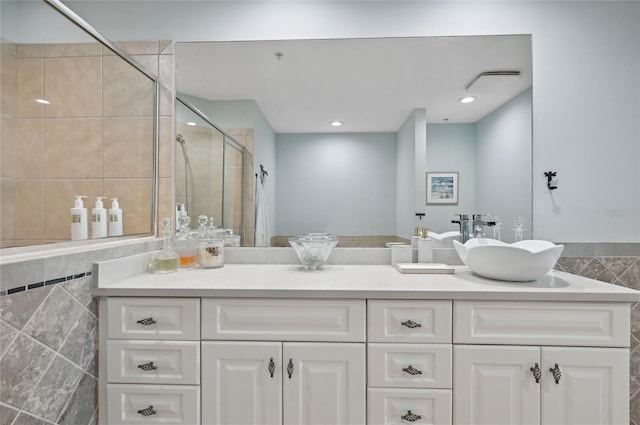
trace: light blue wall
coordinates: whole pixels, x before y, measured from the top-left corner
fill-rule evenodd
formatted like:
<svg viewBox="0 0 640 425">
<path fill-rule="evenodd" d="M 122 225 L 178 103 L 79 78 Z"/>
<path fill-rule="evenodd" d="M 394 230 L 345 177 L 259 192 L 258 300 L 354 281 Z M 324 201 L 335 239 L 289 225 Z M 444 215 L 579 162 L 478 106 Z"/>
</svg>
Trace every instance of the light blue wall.
<svg viewBox="0 0 640 425">
<path fill-rule="evenodd" d="M 530 188 L 532 183 L 530 170 L 531 164 L 531 131 L 522 132 L 522 128 L 531 129 L 531 90 L 527 90 L 475 124 L 476 152 L 476 211 L 480 213 L 489 213 L 502 219 L 502 241 L 514 242 L 513 222 L 514 218 L 520 216 L 525 219 L 526 234 L 529 238 L 532 225 Z M 543 179 L 538 175 L 537 184 Z M 487 235 L 493 235 L 492 230 Z"/>
<path fill-rule="evenodd" d="M 326 232 L 342 235 L 395 235 L 396 149 L 395 133 L 342 134 L 280 134 L 276 136 L 277 167 L 276 194 L 276 223 L 277 233 L 286 235 L 304 232 Z M 327 186 L 335 189 L 327 192 Z"/>
<path fill-rule="evenodd" d="M 268 173 L 264 184 L 271 236 L 275 235 L 277 230 L 276 223 L 276 185 L 278 169 L 276 165 L 277 161 L 276 154 L 276 135 L 265 117 L 259 107 L 255 103 L 253 118 L 254 140 L 254 174 L 260 172 L 260 164 L 262 164 Z"/>
<path fill-rule="evenodd" d="M 459 185 L 458 198 L 458 205 L 426 205 L 426 227 L 438 233 L 457 230 L 457 225 L 450 222 L 456 218 L 455 214 L 459 213 L 471 215 L 476 211 L 476 152 L 475 129 L 474 124 L 427 124 L 427 153 L 426 158 L 427 172 L 458 172 Z"/>
<path fill-rule="evenodd" d="M 414 209 L 414 193 L 413 189 L 415 177 L 415 163 L 414 159 L 415 151 L 415 122 L 413 114 L 411 114 L 396 133 L 397 142 L 396 161 L 396 230 L 395 235 L 402 236 L 408 238 L 412 236 L 414 232 L 414 215 L 416 211 Z"/>
</svg>

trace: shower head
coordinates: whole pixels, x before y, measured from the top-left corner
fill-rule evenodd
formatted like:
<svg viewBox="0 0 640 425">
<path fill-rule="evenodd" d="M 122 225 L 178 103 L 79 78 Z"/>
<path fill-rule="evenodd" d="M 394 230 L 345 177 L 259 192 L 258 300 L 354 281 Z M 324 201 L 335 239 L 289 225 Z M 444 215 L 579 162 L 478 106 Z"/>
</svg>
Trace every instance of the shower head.
<svg viewBox="0 0 640 425">
<path fill-rule="evenodd" d="M 186 141 L 181 134 L 176 134 L 176 141 L 184 145 L 186 142 Z"/>
</svg>

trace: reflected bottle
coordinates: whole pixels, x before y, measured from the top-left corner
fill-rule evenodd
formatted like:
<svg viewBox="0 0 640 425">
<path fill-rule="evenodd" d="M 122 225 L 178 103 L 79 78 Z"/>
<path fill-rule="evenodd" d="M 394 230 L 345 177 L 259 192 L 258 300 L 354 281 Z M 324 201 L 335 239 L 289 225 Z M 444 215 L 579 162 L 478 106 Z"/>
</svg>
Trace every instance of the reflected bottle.
<svg viewBox="0 0 640 425">
<path fill-rule="evenodd" d="M 201 268 L 219 268 L 224 266 L 224 239 L 219 236 L 212 225 L 208 230 L 206 227 L 207 220 L 206 216 L 199 216 L 199 222 L 200 226 L 199 230 L 198 251 L 198 266 Z"/>
<path fill-rule="evenodd" d="M 153 273 L 168 273 L 177 271 L 179 264 L 179 257 L 174 251 L 172 245 L 172 230 L 171 232 L 172 220 L 169 218 L 165 218 L 162 223 L 164 230 L 163 236 L 164 238 L 162 251 L 155 256 L 153 263 Z"/>
</svg>

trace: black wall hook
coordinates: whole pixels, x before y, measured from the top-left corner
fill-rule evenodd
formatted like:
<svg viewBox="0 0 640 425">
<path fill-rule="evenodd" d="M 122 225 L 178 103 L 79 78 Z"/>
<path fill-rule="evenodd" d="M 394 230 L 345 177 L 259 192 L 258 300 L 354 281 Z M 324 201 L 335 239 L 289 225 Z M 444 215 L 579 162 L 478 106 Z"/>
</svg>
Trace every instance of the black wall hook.
<svg viewBox="0 0 640 425">
<path fill-rule="evenodd" d="M 414 214 L 418 217 L 419 217 L 420 220 L 422 220 L 422 218 L 427 214 L 423 213 L 421 213 L 419 212 Z"/>
<path fill-rule="evenodd" d="M 557 172 L 551 171 L 548 172 L 545 172 L 544 174 L 547 178 L 547 186 L 549 190 L 554 190 L 558 188 L 557 186 L 553 185 L 552 186 L 552 181 L 555 176 L 556 178 Z"/>
</svg>

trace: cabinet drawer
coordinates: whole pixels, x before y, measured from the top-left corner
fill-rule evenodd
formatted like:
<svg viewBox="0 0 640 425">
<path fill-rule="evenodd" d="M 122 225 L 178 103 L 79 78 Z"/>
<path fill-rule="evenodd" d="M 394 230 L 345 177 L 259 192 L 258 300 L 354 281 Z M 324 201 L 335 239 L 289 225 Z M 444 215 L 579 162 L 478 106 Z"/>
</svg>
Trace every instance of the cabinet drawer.
<svg viewBox="0 0 640 425">
<path fill-rule="evenodd" d="M 110 340 L 107 343 L 108 372 L 108 382 L 115 383 L 143 383 L 166 384 L 199 384 L 200 343 L 191 341 L 180 342 L 176 341 L 142 341 Z"/>
<path fill-rule="evenodd" d="M 454 306 L 454 343 L 493 344 L 522 344 L 545 345 L 598 346 L 629 347 L 629 318 L 630 312 L 628 303 L 582 302 L 503 302 L 455 301 Z"/>
<path fill-rule="evenodd" d="M 370 300 L 368 304 L 368 341 L 373 342 L 401 342 L 451 343 L 451 301 L 427 301 L 401 300 L 397 301 L 387 300 Z"/>
<path fill-rule="evenodd" d="M 108 425 L 125 424 L 174 424 L 195 425 L 200 423 L 200 393 L 198 387 L 183 386 L 109 384 L 107 388 L 107 421 Z"/>
<path fill-rule="evenodd" d="M 431 424 L 446 425 L 452 423 L 451 407 L 452 403 L 452 390 L 410 389 L 381 389 L 375 388 L 368 390 L 368 416 L 367 424 L 375 425 L 424 424 Z"/>
<path fill-rule="evenodd" d="M 313 300 L 291 299 L 202 299 L 202 339 L 223 340 L 334 341 L 344 341 L 363 342 L 365 338 L 365 300 Z"/>
<path fill-rule="evenodd" d="M 191 298 L 180 299 L 160 298 L 118 298 L 111 297 L 107 299 L 108 321 L 108 339 L 144 339 L 199 340 L 200 332 L 200 300 Z"/>
<path fill-rule="evenodd" d="M 452 388 L 452 350 L 451 345 L 441 344 L 381 344 L 369 343 L 368 348 L 368 381 L 370 387 L 434 388 Z"/>
</svg>

